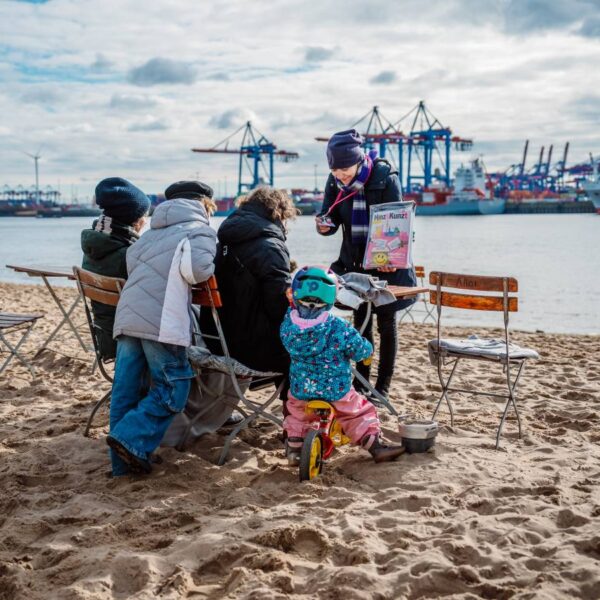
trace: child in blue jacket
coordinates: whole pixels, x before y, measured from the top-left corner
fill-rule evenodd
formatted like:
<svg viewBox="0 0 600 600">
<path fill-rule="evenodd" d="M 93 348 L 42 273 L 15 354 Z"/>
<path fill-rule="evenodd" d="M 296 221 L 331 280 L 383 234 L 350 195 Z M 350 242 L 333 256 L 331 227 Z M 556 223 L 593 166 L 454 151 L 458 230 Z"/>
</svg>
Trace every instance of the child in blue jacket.
<svg viewBox="0 0 600 600">
<path fill-rule="evenodd" d="M 288 310 L 280 329 L 282 342 L 291 357 L 289 397 L 287 403 L 288 414 L 284 421 L 284 428 L 287 434 L 288 458 L 291 464 L 299 462 L 299 454 L 306 431 L 315 427 L 314 417 L 305 412 L 306 402 L 310 400 L 323 400 L 335 404 L 336 418 L 351 441 L 369 451 L 376 462 L 391 461 L 403 453 L 403 447 L 388 446 L 380 440 L 381 428 L 375 407 L 352 387 L 352 374 L 350 361 L 360 361 L 372 355 L 374 347 L 359 332 L 346 321 L 329 313 L 335 300 L 337 282 L 334 274 L 319 267 L 304 267 L 294 277 L 292 288 L 294 308 Z"/>
</svg>

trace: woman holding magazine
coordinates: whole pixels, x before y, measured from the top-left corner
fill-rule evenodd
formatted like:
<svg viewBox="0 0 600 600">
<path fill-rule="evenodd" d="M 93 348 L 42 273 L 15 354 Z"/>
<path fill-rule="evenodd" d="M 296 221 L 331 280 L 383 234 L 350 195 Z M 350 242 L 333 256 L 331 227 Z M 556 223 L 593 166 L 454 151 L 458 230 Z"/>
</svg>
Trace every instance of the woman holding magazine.
<svg viewBox="0 0 600 600">
<path fill-rule="evenodd" d="M 320 235 L 333 235 L 342 226 L 343 237 L 339 258 L 330 266 L 337 275 L 352 272 L 366 273 L 385 280 L 391 285 L 416 286 L 414 269 L 397 269 L 386 265 L 374 270 L 364 270 L 362 266 L 367 242 L 370 207 L 378 204 L 401 201 L 402 196 L 400 183 L 397 174 L 386 159 L 373 158 L 362 150 L 363 139 L 355 129 L 335 133 L 330 139 L 327 148 L 327 156 L 330 173 L 326 183 L 322 209 L 316 220 L 317 230 Z M 375 387 L 378 392 L 387 397 L 394 371 L 395 358 L 398 346 L 396 312 L 405 308 L 414 302 L 415 298 L 398 300 L 394 303 L 374 308 L 380 337 L 379 366 Z M 360 327 L 366 316 L 366 303 L 354 313 L 355 326 Z M 372 320 L 371 316 L 363 334 L 366 339 L 373 343 Z M 358 371 L 368 380 L 371 366 L 360 362 L 357 366 Z"/>
</svg>

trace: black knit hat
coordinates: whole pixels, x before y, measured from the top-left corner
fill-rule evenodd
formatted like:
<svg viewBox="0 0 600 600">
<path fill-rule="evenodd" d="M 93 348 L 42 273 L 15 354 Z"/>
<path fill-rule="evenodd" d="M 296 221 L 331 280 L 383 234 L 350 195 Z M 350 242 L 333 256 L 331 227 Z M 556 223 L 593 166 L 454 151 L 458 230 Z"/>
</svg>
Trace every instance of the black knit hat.
<svg viewBox="0 0 600 600">
<path fill-rule="evenodd" d="M 95 190 L 95 200 L 98 207 L 103 210 L 104 214 L 119 222 L 127 225 L 131 225 L 147 213 L 150 207 L 150 201 L 144 192 L 128 181 L 122 178 L 116 177 L 111 177 L 103 180 L 98 183 Z"/>
<path fill-rule="evenodd" d="M 327 158 L 330 169 L 343 169 L 359 163 L 364 159 L 364 153 L 361 147 L 363 140 L 360 134 L 354 128 L 336 133 L 330 138 L 327 148 Z"/>
<path fill-rule="evenodd" d="M 178 198 L 198 199 L 202 196 L 212 198 L 214 193 L 212 188 L 208 185 L 199 181 L 180 181 L 170 185 L 165 191 L 165 196 L 167 200 Z"/>
</svg>

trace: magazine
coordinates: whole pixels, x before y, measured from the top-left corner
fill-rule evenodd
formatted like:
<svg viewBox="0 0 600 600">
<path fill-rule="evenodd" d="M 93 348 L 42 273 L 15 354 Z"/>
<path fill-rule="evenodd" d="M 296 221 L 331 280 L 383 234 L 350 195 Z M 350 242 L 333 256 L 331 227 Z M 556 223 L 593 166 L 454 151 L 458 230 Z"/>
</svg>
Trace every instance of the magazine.
<svg viewBox="0 0 600 600">
<path fill-rule="evenodd" d="M 375 269 L 383 267 L 393 267 L 399 269 L 406 269 L 412 267 L 412 245 L 415 204 L 411 202 L 391 202 L 370 207 L 370 218 L 367 242 L 363 264 L 363 269 Z"/>
</svg>

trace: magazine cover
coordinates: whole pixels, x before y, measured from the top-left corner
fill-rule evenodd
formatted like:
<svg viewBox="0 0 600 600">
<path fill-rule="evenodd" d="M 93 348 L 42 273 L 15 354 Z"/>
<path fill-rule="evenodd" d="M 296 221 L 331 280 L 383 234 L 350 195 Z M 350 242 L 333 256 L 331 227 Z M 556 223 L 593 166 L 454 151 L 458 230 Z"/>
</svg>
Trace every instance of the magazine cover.
<svg viewBox="0 0 600 600">
<path fill-rule="evenodd" d="M 374 269 L 382 267 L 392 267 L 403 269 L 412 267 L 412 253 L 411 255 L 415 206 L 414 202 L 392 202 L 370 207 L 370 219 L 366 250 L 364 255 L 363 268 L 368 269 Z"/>
</svg>

